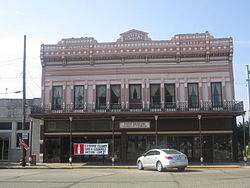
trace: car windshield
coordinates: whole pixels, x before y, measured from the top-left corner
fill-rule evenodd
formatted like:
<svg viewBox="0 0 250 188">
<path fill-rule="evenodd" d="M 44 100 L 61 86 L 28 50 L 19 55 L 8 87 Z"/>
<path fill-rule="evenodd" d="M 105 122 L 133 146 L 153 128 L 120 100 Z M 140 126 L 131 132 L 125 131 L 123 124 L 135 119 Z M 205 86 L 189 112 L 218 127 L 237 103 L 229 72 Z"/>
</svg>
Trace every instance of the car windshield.
<svg viewBox="0 0 250 188">
<path fill-rule="evenodd" d="M 176 150 L 172 149 L 164 149 L 166 150 L 161 150 L 163 151 L 167 154 L 182 154 L 182 153 Z"/>
</svg>

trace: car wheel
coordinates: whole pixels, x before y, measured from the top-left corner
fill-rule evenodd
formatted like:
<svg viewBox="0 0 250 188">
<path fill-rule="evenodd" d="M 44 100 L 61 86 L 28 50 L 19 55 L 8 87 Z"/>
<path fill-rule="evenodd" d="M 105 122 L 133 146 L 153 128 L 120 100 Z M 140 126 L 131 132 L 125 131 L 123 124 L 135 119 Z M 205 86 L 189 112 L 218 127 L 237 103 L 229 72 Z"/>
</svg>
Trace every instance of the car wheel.
<svg viewBox="0 0 250 188">
<path fill-rule="evenodd" d="M 161 162 L 159 160 L 156 165 L 156 167 L 157 171 L 162 172 L 163 171 L 163 167 Z"/>
<path fill-rule="evenodd" d="M 178 168 L 178 171 L 181 172 L 185 171 L 185 167 L 181 168 Z"/>
<path fill-rule="evenodd" d="M 137 168 L 140 170 L 143 170 L 144 169 L 143 166 L 142 162 L 140 160 L 137 164 Z"/>
</svg>

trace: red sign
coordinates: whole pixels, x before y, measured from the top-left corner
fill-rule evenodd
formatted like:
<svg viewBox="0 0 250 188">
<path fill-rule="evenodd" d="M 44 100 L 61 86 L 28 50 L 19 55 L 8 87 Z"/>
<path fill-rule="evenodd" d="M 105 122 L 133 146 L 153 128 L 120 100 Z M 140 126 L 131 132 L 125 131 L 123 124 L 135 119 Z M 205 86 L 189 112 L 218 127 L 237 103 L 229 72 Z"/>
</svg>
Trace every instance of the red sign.
<svg viewBox="0 0 250 188">
<path fill-rule="evenodd" d="M 84 144 L 79 144 L 75 143 L 74 146 L 74 155 L 83 155 L 84 153 Z"/>
</svg>

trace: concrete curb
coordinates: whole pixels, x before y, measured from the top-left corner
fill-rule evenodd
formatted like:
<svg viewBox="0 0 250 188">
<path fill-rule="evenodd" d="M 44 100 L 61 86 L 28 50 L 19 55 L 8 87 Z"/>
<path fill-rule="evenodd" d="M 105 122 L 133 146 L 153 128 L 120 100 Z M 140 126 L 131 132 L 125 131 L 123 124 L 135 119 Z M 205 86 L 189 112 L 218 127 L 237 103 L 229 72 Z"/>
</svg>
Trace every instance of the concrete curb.
<svg viewBox="0 0 250 188">
<path fill-rule="evenodd" d="M 4 166 L 0 166 L 0 169 L 137 169 L 137 167 L 135 166 L 73 166 L 75 165 L 70 166 L 54 165 L 49 165 L 25 166 L 26 167 L 18 166 L 10 166 L 6 165 Z M 232 165 L 213 165 L 193 166 L 191 165 L 186 168 L 191 169 L 211 168 L 213 169 L 216 168 L 250 168 L 250 166 Z"/>
</svg>

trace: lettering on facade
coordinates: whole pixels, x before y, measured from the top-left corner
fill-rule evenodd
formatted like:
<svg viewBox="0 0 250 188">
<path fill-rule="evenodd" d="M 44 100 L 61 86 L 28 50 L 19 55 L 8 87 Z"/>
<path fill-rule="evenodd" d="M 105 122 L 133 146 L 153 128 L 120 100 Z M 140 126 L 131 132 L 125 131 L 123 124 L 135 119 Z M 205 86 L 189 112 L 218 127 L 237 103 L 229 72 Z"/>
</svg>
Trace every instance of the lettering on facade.
<svg viewBox="0 0 250 188">
<path fill-rule="evenodd" d="M 146 38 L 145 37 L 143 34 L 132 32 L 134 33 L 130 33 L 126 35 L 124 35 L 124 41 L 142 41 Z"/>
<path fill-rule="evenodd" d="M 120 128 L 124 129 L 125 128 L 150 128 L 150 122 L 120 122 Z"/>
</svg>

